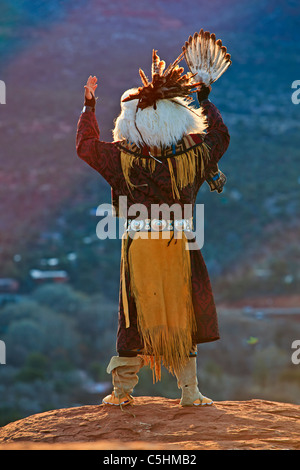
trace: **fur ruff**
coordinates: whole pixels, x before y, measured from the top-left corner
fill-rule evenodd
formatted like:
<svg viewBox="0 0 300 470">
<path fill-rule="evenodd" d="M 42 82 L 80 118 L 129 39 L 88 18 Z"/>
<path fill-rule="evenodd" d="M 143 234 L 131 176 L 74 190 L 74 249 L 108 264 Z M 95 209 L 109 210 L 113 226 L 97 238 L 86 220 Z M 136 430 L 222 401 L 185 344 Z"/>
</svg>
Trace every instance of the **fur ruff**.
<svg viewBox="0 0 300 470">
<path fill-rule="evenodd" d="M 148 107 L 142 110 L 137 108 L 138 100 L 129 101 L 124 103 L 122 100 L 134 92 L 137 89 L 129 89 L 121 97 L 121 112 L 115 122 L 115 126 L 113 132 L 113 137 L 114 141 L 127 140 L 141 147 L 146 144 L 150 147 L 159 147 L 164 148 L 175 144 L 181 140 L 183 136 L 192 133 L 203 134 L 207 126 L 205 118 L 198 109 L 188 104 L 188 101 L 182 98 L 175 98 L 172 100 L 158 100 L 156 110 L 152 107 Z"/>
</svg>

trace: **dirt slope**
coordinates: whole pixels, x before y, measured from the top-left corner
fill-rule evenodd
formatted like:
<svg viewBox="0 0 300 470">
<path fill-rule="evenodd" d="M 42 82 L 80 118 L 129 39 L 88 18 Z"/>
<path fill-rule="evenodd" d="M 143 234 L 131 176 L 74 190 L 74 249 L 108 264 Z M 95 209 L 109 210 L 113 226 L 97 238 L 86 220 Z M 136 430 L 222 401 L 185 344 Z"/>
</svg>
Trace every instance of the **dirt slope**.
<svg viewBox="0 0 300 470">
<path fill-rule="evenodd" d="M 198 408 L 183 408 L 179 406 L 179 400 L 175 400 L 158 397 L 137 397 L 134 405 L 126 408 L 99 406 L 84 406 L 50 411 L 28 417 L 0 428 L 0 449 L 103 449 L 107 450 L 118 449 L 165 449 L 188 450 L 261 450 L 265 449 L 276 450 L 288 449 L 293 450 L 300 450 L 300 405 L 275 402 L 261 400 L 216 402 L 213 406 Z"/>
</svg>

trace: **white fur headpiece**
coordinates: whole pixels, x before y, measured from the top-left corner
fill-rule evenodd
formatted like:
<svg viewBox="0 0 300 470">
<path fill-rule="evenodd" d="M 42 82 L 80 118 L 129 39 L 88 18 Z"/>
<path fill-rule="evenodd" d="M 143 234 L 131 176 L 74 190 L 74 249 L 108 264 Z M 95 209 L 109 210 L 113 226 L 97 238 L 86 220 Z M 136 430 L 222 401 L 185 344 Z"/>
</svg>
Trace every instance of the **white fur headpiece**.
<svg viewBox="0 0 300 470">
<path fill-rule="evenodd" d="M 141 147 L 146 143 L 148 146 L 165 147 L 175 144 L 181 140 L 183 136 L 192 133 L 201 134 L 205 132 L 206 124 L 205 117 L 201 114 L 200 110 L 193 107 L 183 98 L 176 97 L 171 100 L 166 99 L 158 100 L 156 104 L 156 109 L 152 106 L 142 109 L 137 109 L 138 99 L 125 102 L 123 100 L 137 90 L 135 89 L 129 89 L 121 96 L 121 112 L 115 122 L 115 126 L 113 132 L 113 137 L 115 141 L 124 139 Z"/>
</svg>

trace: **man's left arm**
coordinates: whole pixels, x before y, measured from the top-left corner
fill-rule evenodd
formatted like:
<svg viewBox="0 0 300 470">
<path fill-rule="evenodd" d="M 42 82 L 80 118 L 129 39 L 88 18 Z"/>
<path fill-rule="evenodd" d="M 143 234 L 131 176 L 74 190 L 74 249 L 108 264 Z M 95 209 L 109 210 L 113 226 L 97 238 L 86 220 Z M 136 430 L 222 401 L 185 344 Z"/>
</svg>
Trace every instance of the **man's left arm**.
<svg viewBox="0 0 300 470">
<path fill-rule="evenodd" d="M 120 153 L 117 147 L 112 143 L 100 141 L 100 132 L 95 112 L 96 101 L 94 95 L 88 98 L 85 94 L 84 106 L 77 125 L 76 144 L 77 155 L 105 178 L 106 181 L 113 187 L 118 184 L 118 180 L 121 173 Z"/>
</svg>

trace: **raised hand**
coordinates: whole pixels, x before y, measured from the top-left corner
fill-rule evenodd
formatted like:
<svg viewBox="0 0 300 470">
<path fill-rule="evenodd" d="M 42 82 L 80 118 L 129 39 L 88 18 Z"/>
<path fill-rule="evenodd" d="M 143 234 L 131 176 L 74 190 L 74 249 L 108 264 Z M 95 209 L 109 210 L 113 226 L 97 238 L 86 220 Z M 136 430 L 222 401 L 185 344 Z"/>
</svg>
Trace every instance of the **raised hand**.
<svg viewBox="0 0 300 470">
<path fill-rule="evenodd" d="M 90 76 L 89 77 L 85 86 L 84 85 L 85 91 L 85 95 L 86 99 L 90 100 L 94 97 L 95 99 L 95 91 L 98 85 L 97 84 L 97 78 L 95 75 L 94 77 Z"/>
</svg>

